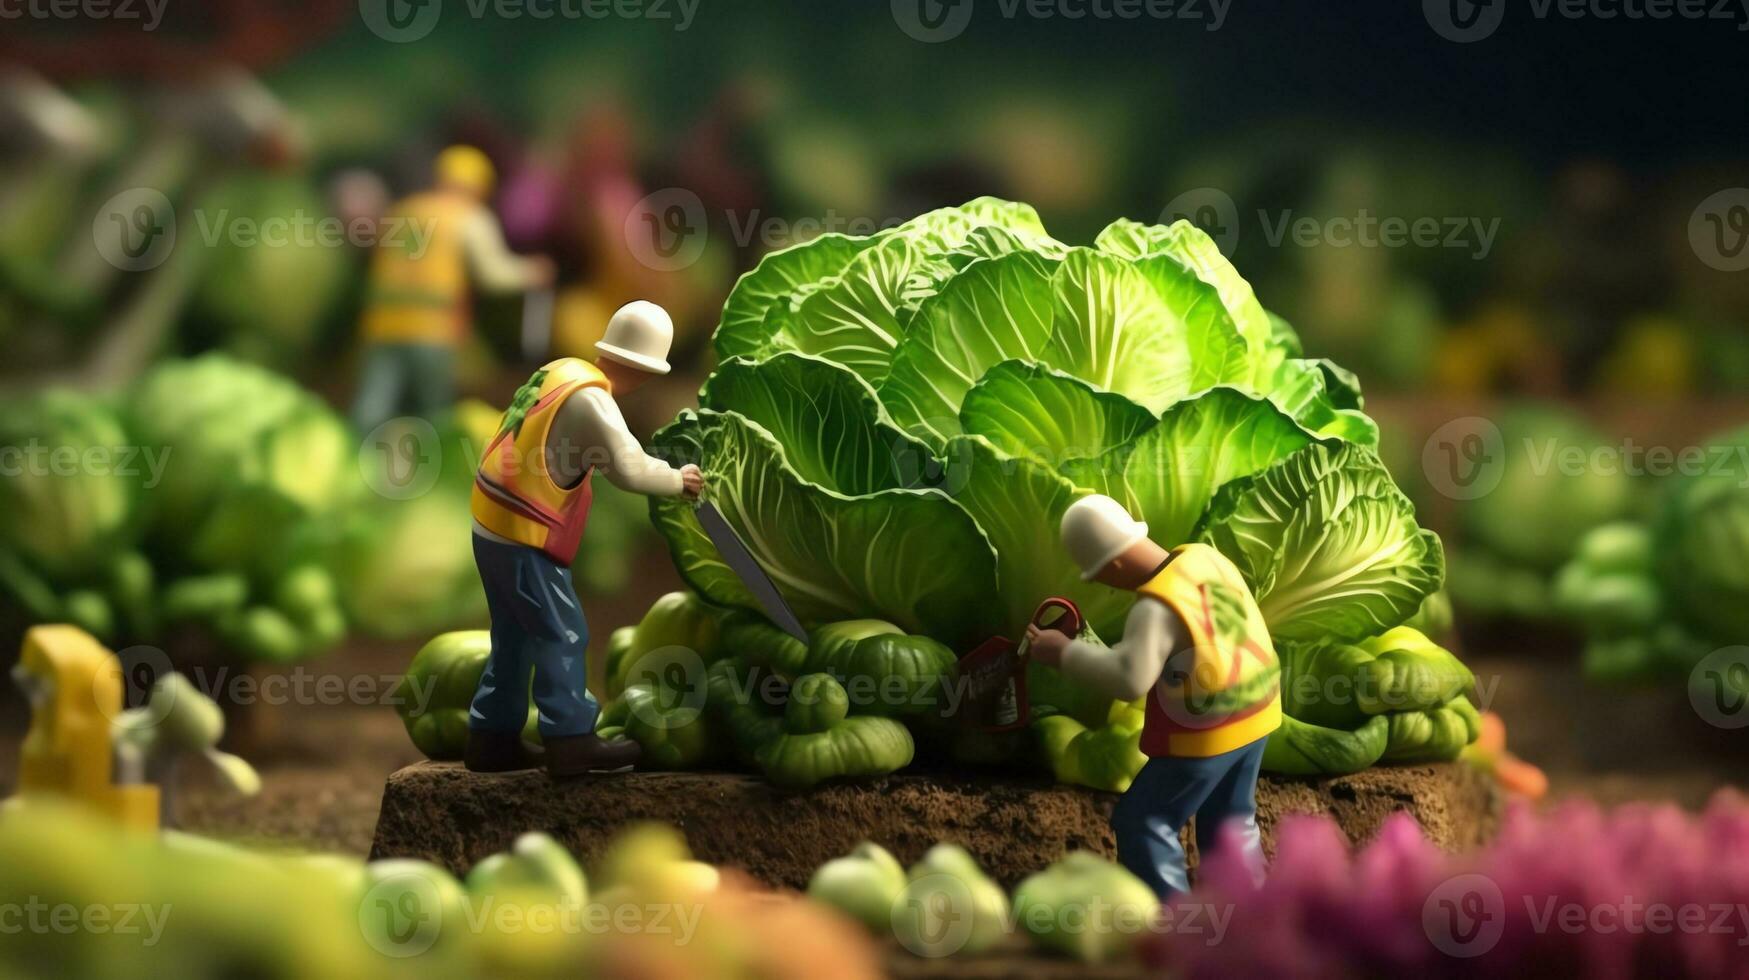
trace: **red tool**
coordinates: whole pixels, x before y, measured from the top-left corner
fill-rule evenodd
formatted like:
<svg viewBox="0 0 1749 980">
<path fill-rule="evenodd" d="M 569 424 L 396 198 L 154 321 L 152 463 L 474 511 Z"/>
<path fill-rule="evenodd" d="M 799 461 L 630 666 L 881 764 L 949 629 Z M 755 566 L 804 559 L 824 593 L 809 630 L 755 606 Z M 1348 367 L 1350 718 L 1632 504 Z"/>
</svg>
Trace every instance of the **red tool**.
<svg viewBox="0 0 1749 980">
<path fill-rule="evenodd" d="M 985 641 L 958 660 L 957 679 L 965 688 L 960 715 L 968 726 L 991 734 L 1025 728 L 1031 720 L 1026 688 L 1027 646 L 997 635 Z M 1070 600 L 1053 597 L 1040 604 L 1031 621 L 1033 625 L 1077 636 L 1085 626 L 1081 611 Z"/>
</svg>

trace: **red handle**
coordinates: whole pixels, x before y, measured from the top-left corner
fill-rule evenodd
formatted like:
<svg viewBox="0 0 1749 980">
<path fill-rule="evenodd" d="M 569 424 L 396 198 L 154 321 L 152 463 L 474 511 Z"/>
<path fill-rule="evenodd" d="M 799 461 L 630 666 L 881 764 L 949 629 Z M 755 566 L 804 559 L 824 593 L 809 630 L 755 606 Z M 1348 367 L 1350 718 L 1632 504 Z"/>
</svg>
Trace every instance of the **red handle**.
<svg viewBox="0 0 1749 980">
<path fill-rule="evenodd" d="M 1077 606 L 1069 599 L 1054 597 L 1043 601 L 1036 610 L 1031 622 L 1042 629 L 1052 629 L 1073 637 L 1079 634 L 1083 628 L 1083 617 Z"/>
</svg>

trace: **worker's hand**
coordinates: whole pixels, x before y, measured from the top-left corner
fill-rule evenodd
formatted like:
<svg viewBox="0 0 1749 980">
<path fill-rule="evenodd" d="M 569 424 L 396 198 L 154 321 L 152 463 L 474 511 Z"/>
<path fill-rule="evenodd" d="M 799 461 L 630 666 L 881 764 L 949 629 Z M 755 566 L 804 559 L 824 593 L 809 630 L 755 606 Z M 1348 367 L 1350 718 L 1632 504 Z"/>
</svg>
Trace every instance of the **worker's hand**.
<svg viewBox="0 0 1749 980">
<path fill-rule="evenodd" d="M 1057 630 L 1041 628 L 1035 625 L 1028 625 L 1026 634 L 1028 642 L 1028 656 L 1040 663 L 1054 668 L 1060 666 L 1064 653 L 1071 642 L 1071 637 Z"/>
<path fill-rule="evenodd" d="M 689 500 L 697 500 L 702 494 L 704 487 L 704 478 L 701 470 L 696 464 L 686 464 L 679 469 L 683 483 L 682 495 Z"/>
<path fill-rule="evenodd" d="M 554 263 L 549 257 L 542 255 L 528 257 L 529 288 L 544 288 L 552 285 L 556 278 L 556 267 Z"/>
</svg>

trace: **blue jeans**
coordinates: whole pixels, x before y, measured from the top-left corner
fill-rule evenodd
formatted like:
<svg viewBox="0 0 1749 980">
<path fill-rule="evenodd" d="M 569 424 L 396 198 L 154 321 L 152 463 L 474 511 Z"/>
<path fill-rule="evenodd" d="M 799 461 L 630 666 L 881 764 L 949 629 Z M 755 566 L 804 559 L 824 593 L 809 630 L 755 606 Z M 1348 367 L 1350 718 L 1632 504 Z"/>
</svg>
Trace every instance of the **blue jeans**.
<svg viewBox="0 0 1749 980">
<path fill-rule="evenodd" d="M 352 413 L 352 422 L 357 432 L 366 435 L 405 412 L 433 422 L 454 405 L 453 372 L 454 351 L 448 346 L 438 344 L 375 342 L 366 347 Z"/>
<path fill-rule="evenodd" d="M 1248 862 L 1261 874 L 1262 852 L 1255 816 L 1255 789 L 1266 740 L 1262 740 L 1221 755 L 1204 758 L 1153 757 L 1143 768 L 1115 808 L 1111 823 L 1116 837 L 1119 862 L 1164 898 L 1189 891 L 1186 857 L 1178 832 L 1195 816 L 1197 849 L 1204 860 L 1219 844 L 1219 831 L 1231 821 L 1237 821 Z"/>
<path fill-rule="evenodd" d="M 469 711 L 469 728 L 492 732 L 521 732 L 526 722 L 531 684 L 542 740 L 591 733 L 601 709 L 586 687 L 586 649 L 590 634 L 573 586 L 571 571 L 535 548 L 492 540 L 477 533 L 473 536 L 476 563 L 484 586 L 491 618 L 491 652 Z"/>
</svg>

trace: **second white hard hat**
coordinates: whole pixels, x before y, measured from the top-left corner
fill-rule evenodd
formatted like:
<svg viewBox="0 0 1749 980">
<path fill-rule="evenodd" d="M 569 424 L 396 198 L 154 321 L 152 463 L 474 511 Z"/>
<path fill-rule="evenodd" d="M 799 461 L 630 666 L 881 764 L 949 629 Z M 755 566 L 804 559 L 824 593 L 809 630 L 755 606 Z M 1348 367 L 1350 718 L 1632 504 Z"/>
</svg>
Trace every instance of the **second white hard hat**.
<svg viewBox="0 0 1749 980">
<path fill-rule="evenodd" d="M 670 366 L 667 361 L 673 338 L 673 325 L 669 314 L 657 304 L 639 299 L 625 305 L 613 314 L 602 338 L 595 346 L 598 355 L 629 366 L 658 375 L 670 373 Z"/>
<path fill-rule="evenodd" d="M 1115 500 L 1107 496 L 1094 494 L 1080 498 L 1067 508 L 1061 521 L 1060 532 L 1064 546 L 1081 570 L 1082 580 L 1090 580 L 1120 554 L 1147 536 L 1148 524 L 1136 520 Z"/>
</svg>

